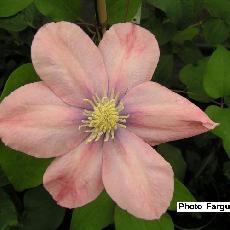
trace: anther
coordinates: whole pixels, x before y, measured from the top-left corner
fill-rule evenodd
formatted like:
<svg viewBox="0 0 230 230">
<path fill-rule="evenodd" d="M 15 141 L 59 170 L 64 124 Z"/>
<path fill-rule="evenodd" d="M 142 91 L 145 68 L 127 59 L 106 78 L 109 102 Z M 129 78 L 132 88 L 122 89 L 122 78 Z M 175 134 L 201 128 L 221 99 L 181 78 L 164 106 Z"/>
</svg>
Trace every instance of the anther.
<svg viewBox="0 0 230 230">
<path fill-rule="evenodd" d="M 92 141 L 98 141 L 103 135 L 104 141 L 108 141 L 110 138 L 113 139 L 115 138 L 115 132 L 118 127 L 122 128 L 126 128 L 125 124 L 127 119 L 130 115 L 120 115 L 120 112 L 124 109 L 124 105 L 121 102 L 117 103 L 119 96 L 118 94 L 115 94 L 114 90 L 112 90 L 110 96 L 101 98 L 96 95 L 92 97 L 92 100 L 88 99 L 83 100 L 88 103 L 92 106 L 91 110 L 86 109 L 82 112 L 87 118 L 81 121 L 83 123 L 79 127 L 79 129 L 84 128 L 84 132 L 91 133 L 86 141 L 88 143 Z"/>
</svg>

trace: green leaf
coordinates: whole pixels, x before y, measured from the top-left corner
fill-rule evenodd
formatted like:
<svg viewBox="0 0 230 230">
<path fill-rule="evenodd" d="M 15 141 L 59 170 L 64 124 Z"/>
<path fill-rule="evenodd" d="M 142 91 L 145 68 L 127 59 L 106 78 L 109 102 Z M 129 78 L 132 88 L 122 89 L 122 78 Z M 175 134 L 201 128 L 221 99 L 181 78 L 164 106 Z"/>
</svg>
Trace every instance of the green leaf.
<svg viewBox="0 0 230 230">
<path fill-rule="evenodd" d="M 196 100 L 200 102 L 209 102 L 211 99 L 207 94 L 204 89 L 203 85 L 203 81 L 204 75 L 206 72 L 207 61 L 206 59 L 202 59 L 196 64 L 198 65 L 189 64 L 183 67 L 180 71 L 180 79 L 182 83 L 186 85 L 188 93 L 188 96 L 192 99 Z"/>
<path fill-rule="evenodd" d="M 39 12 L 34 3 L 32 4 L 31 4 L 25 9 L 20 13 L 23 15 L 25 23 L 26 23 L 28 27 L 29 26 L 33 28 L 38 28 L 42 25 L 44 24 L 44 16 Z"/>
<path fill-rule="evenodd" d="M 73 212 L 70 230 L 76 230 L 74 229 L 83 230 L 100 230 L 105 227 L 112 223 L 113 223 L 114 209 L 114 204 L 110 197 L 105 193 L 107 192 L 104 192 L 100 194 L 100 195 L 97 199 L 83 207 L 75 209 Z"/>
<path fill-rule="evenodd" d="M 188 40 L 192 40 L 199 32 L 199 29 L 195 27 L 188 27 L 182 31 L 178 31 L 174 37 L 173 40 L 174 42 L 182 44 L 184 42 Z"/>
<path fill-rule="evenodd" d="M 13 203 L 10 199 L 10 198 L 7 193 L 4 192 L 4 190 L 0 189 L 0 229 L 2 230 L 6 230 L 10 228 L 18 225 L 17 214 L 15 207 Z"/>
<path fill-rule="evenodd" d="M 32 0 L 0 0 L 0 17 L 6 17 L 11 16 L 17 13 L 25 8 L 31 3 L 34 1 Z"/>
<path fill-rule="evenodd" d="M 164 45 L 165 44 L 171 40 L 172 40 L 177 31 L 175 25 L 169 22 L 165 22 L 167 23 L 154 23 L 151 29 L 151 30 L 155 35 L 160 45 Z"/>
<path fill-rule="evenodd" d="M 3 170 L 7 176 L 9 180 L 17 191 L 21 191 L 25 189 L 31 188 L 41 184 L 43 175 L 47 167 L 51 161 L 51 159 L 39 159 L 19 152 L 9 148 L 5 146 L 1 142 L 0 149 L 0 164 Z"/>
<path fill-rule="evenodd" d="M 151 14 L 149 17 L 142 20 L 142 26 L 146 27 L 147 28 L 155 35 L 157 40 L 160 45 L 164 45 L 165 44 L 172 40 L 175 35 L 177 31 L 176 25 L 170 22 L 163 22 L 158 19 L 153 15 Z"/>
<path fill-rule="evenodd" d="M 222 138 L 224 148 L 227 153 L 229 158 L 230 158 L 230 117 L 230 108 L 221 108 L 217 106 L 211 105 L 213 106 L 209 106 L 206 110 L 206 112 L 211 119 L 220 124 L 216 127 L 212 132 L 219 137 Z"/>
<path fill-rule="evenodd" d="M 0 166 L 0 187 L 2 187 L 8 184 L 9 184 L 9 182 L 7 178 L 1 168 Z"/>
<path fill-rule="evenodd" d="M 185 174 L 186 168 L 187 167 L 183 157 L 180 149 L 177 148 L 170 144 L 162 144 L 157 147 L 157 151 L 164 157 L 166 161 L 168 161 L 171 165 L 173 169 L 175 176 L 181 180 L 183 180 Z"/>
<path fill-rule="evenodd" d="M 21 86 L 22 86 L 29 83 L 39 81 L 39 78 L 35 72 L 33 67 L 32 64 L 28 63 L 22 65 L 12 72 L 8 79 L 6 83 L 3 91 L 0 98 L 0 101 L 5 97 L 7 96 L 13 91 Z"/>
<path fill-rule="evenodd" d="M 190 173 L 196 174 L 199 169 L 200 169 L 202 161 L 201 155 L 200 153 L 193 150 L 191 150 L 187 149 L 185 152 L 185 156 L 186 162 L 189 162 L 187 170 L 188 168 L 189 172 L 192 172 Z"/>
<path fill-rule="evenodd" d="M 180 19 L 179 24 L 181 27 L 188 27 L 186 26 L 191 25 L 198 22 L 200 13 L 202 11 L 203 7 L 203 0 L 180 0 L 182 9 L 182 14 Z"/>
<path fill-rule="evenodd" d="M 150 221 L 136 218 L 124 210 L 123 210 L 117 206 L 115 209 L 115 224 L 116 230 L 163 230 L 173 230 L 174 228 L 174 226 L 171 217 L 167 214 L 162 215 L 160 219 L 158 220 L 154 220 Z"/>
<path fill-rule="evenodd" d="M 32 189 L 26 192 L 24 196 L 24 211 L 22 221 L 23 230 L 39 230 L 43 229 L 48 230 L 56 230 L 63 220 L 65 212 L 65 209 L 60 207 L 56 203 L 51 197 L 43 188 L 39 187 L 38 188 Z"/>
<path fill-rule="evenodd" d="M 80 14 L 81 10 L 81 0 L 34 0 L 35 4 L 39 11 L 44 15 L 50 18 L 54 21 L 60 21 L 64 20 L 67 21 L 74 22 L 79 19 Z"/>
<path fill-rule="evenodd" d="M 170 87 L 172 83 L 173 63 L 173 55 L 161 55 L 160 58 L 159 62 L 157 66 L 157 68 L 154 74 L 154 81 L 159 83 L 165 86 Z"/>
<path fill-rule="evenodd" d="M 224 103 L 229 106 L 227 107 L 230 107 L 230 96 L 226 96 L 225 98 L 224 96 Z"/>
<path fill-rule="evenodd" d="M 226 177 L 230 180 L 230 161 L 228 161 L 224 163 L 223 168 L 223 172 Z"/>
<path fill-rule="evenodd" d="M 204 0 L 205 6 L 208 10 L 212 16 L 221 18 L 223 19 L 230 24 L 230 1 L 228 0 Z"/>
<path fill-rule="evenodd" d="M 229 69 L 230 63 L 230 51 L 221 46 L 219 46 L 213 53 L 208 62 L 206 74 L 204 76 L 204 88 L 209 96 L 210 96 L 215 99 L 221 97 L 227 96 L 230 95 L 230 73 Z"/>
<path fill-rule="evenodd" d="M 190 41 L 188 41 L 183 44 L 185 45 L 180 45 L 175 47 L 175 51 L 183 62 L 187 64 L 196 63 L 201 59 L 203 58 L 203 56 L 201 52 L 195 44 Z"/>
<path fill-rule="evenodd" d="M 137 12 L 140 6 L 141 2 L 141 0 L 134 0 L 130 1 L 122 0 L 106 0 L 106 4 L 108 17 L 108 22 L 109 24 L 113 24 L 121 22 L 130 21 L 133 19 Z"/>
<path fill-rule="evenodd" d="M 170 207 L 167 209 L 174 211 L 177 209 L 177 202 L 192 202 L 197 200 L 194 197 L 186 187 L 183 183 L 181 183 L 178 179 L 174 178 L 174 191 L 173 198 L 171 202 Z"/>
<path fill-rule="evenodd" d="M 179 23 L 178 22 L 182 15 L 182 9 L 181 0 L 147 0 L 147 2 L 151 4 L 157 8 L 158 8 L 165 12 L 168 17 L 172 22 L 177 23 Z"/>
<path fill-rule="evenodd" d="M 201 149 L 201 148 L 209 146 L 213 144 L 213 139 L 216 139 L 216 135 L 214 135 L 214 134 L 210 132 L 205 132 L 207 133 L 204 133 L 200 135 L 193 137 L 193 140 L 194 144 L 199 148 L 197 149 Z M 199 154 L 198 152 L 197 154 Z"/>
<path fill-rule="evenodd" d="M 24 30 L 27 26 L 27 24 L 24 19 L 25 19 L 23 14 L 20 11 L 20 13 L 8 18 L 0 18 L 0 28 L 3 29 L 10 31 L 12 31 L 16 32 Z"/>
<path fill-rule="evenodd" d="M 229 34 L 229 29 L 228 27 L 223 20 L 219 19 L 209 19 L 208 21 L 204 23 L 203 28 L 204 37 L 207 42 L 211 44 L 220 44 L 224 42 L 228 38 Z"/>
<path fill-rule="evenodd" d="M 10 31 L 16 32 L 24 30 L 25 28 L 29 26 L 33 28 L 34 28 L 40 25 L 42 20 L 41 15 L 35 7 L 34 4 L 30 4 L 29 6 L 20 12 L 13 16 L 4 18 L 0 18 L 0 28 Z"/>
</svg>

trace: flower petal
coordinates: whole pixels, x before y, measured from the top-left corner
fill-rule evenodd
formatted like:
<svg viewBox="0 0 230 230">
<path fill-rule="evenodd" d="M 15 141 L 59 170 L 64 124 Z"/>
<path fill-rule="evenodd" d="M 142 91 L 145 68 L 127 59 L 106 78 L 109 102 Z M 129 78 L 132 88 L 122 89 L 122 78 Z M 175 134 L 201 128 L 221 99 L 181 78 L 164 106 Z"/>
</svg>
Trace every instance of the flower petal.
<svg viewBox="0 0 230 230">
<path fill-rule="evenodd" d="M 83 102 L 82 99 L 87 98 L 91 98 L 92 94 L 97 94 L 100 96 L 105 95 L 108 87 L 108 81 L 102 57 L 97 47 L 87 35 L 82 31 L 80 27 L 72 23 L 64 22 L 59 22 L 57 23 L 50 23 L 43 26 L 37 33 L 34 38 L 32 45 L 32 59 L 35 69 L 42 79 L 54 92 L 66 102 L 72 105 L 78 106 L 82 106 Z"/>
<path fill-rule="evenodd" d="M 70 106 L 66 104 L 60 99 L 47 87 L 42 82 L 38 82 L 23 86 L 12 93 L 7 97 L 3 101 L 0 105 L 0 136 L 5 144 L 14 149 L 28 153 L 30 155 L 43 158 L 56 156 L 64 154 L 68 152 L 77 146 L 85 136 L 80 133 L 78 126 L 82 117 L 82 110 Z"/>
<path fill-rule="evenodd" d="M 190 137 L 207 131 L 216 127 L 217 124 L 210 120 L 206 114 L 196 106 L 185 98 L 156 83 L 150 82 L 146 82 L 130 90 L 127 95 L 122 99 L 125 106 L 125 113 L 130 115 L 127 122 L 128 128 L 137 135 L 142 138 L 147 142 L 153 145 L 184 138 Z"/>
<path fill-rule="evenodd" d="M 124 129 L 118 131 L 115 141 L 111 141 L 105 144 L 103 150 L 103 168 L 102 172 L 103 182 L 106 190 L 111 197 L 119 206 L 135 216 L 139 218 L 148 219 L 158 219 L 167 209 L 173 196 L 173 172 L 171 166 L 150 146 L 135 135 Z"/>
<path fill-rule="evenodd" d="M 65 155 L 55 159 L 47 169 L 44 175 L 43 180 L 44 186 L 49 192 L 59 205 L 69 208 L 74 208 L 82 206 L 86 204 L 95 199 L 102 191 L 104 187 L 102 181 L 101 169 L 102 159 L 102 142 L 94 142 L 87 144 L 83 143 L 75 149 L 69 153 Z"/>
<path fill-rule="evenodd" d="M 141 27 L 131 23 L 121 23 L 113 25 L 105 34 L 103 38 L 99 45 L 99 49 L 100 49 L 103 56 L 106 68 L 109 78 L 109 85 L 110 91 L 114 90 L 122 95 L 128 90 L 136 85 L 151 79 L 158 62 L 160 53 L 159 49 L 158 44 L 153 34 Z"/>
</svg>

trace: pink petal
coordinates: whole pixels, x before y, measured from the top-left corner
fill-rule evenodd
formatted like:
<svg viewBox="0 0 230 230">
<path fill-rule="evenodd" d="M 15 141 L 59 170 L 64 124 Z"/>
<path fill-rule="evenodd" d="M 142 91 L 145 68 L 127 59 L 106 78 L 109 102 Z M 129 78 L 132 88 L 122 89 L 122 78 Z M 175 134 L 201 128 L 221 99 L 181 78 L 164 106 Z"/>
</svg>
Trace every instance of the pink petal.
<svg viewBox="0 0 230 230">
<path fill-rule="evenodd" d="M 87 144 L 83 143 L 75 149 L 69 153 L 54 160 L 51 164 L 47 169 L 44 175 L 43 180 L 44 186 L 49 192 L 59 205 L 69 208 L 74 208 L 82 206 L 86 204 L 95 199 L 102 191 L 104 187 L 103 186 L 101 173 L 102 155 L 102 142 L 92 142 L 94 143 Z"/>
<path fill-rule="evenodd" d="M 123 129 L 118 131 L 115 141 L 111 141 L 105 144 L 103 150 L 103 168 L 102 172 L 103 182 L 106 190 L 111 197 L 119 206 L 135 216 L 139 218 L 148 219 L 158 219 L 167 209 L 173 196 L 173 172 L 171 166 L 152 148 L 138 137 L 127 130 Z"/>
<path fill-rule="evenodd" d="M 134 24 L 128 23 L 121 23 L 112 26 L 105 34 L 102 40 L 99 45 L 99 49 L 100 49 L 103 56 L 106 68 L 109 78 L 109 86 L 110 90 L 114 90 L 118 92 L 122 95 L 129 89 L 141 83 L 151 79 L 158 62 L 160 53 L 159 49 L 158 44 L 153 34 L 145 29 Z"/>
<path fill-rule="evenodd" d="M 49 87 L 60 97 L 66 102 L 72 105 L 80 106 L 84 103 L 82 99 L 91 97 L 91 95 L 96 93 L 100 96 L 105 95 L 108 87 L 108 82 L 102 57 L 98 49 L 89 37 L 82 31 L 80 27 L 72 23 L 64 22 L 59 22 L 57 23 L 50 23 L 43 26 L 37 33 L 34 38 L 32 45 L 32 60 L 36 71 Z"/>
<path fill-rule="evenodd" d="M 0 136 L 5 144 L 14 149 L 28 153 L 30 155 L 43 158 L 57 156 L 67 153 L 74 148 L 79 145 L 79 144 L 85 136 L 79 132 L 78 127 L 82 118 L 82 113 L 81 109 L 74 108 L 66 104 L 60 99 L 48 88 L 42 82 L 38 82 L 23 86 L 12 93 L 7 97 L 3 101 L 0 105 Z"/>
<path fill-rule="evenodd" d="M 150 82 L 146 82 L 130 90 L 127 95 L 122 99 L 125 106 L 125 113 L 130 115 L 127 124 L 129 129 L 147 142 L 153 145 L 179 139 L 190 137 L 207 131 L 216 127 L 217 124 L 210 120 L 205 113 L 192 103 L 183 97 L 156 83 Z"/>
</svg>

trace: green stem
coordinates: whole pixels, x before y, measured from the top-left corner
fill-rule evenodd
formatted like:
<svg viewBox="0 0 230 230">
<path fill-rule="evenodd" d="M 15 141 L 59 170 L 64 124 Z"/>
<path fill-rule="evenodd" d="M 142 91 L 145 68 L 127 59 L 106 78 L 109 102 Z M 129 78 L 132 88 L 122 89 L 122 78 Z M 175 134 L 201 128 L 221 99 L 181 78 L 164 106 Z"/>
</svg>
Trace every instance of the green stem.
<svg viewBox="0 0 230 230">
<path fill-rule="evenodd" d="M 126 4 L 125 17 L 124 22 L 126 22 L 127 21 L 129 8 L 130 0 L 126 0 Z"/>
<path fill-rule="evenodd" d="M 101 27 L 102 33 L 103 35 L 106 31 L 107 23 L 107 17 L 106 4 L 106 0 L 97 0 L 97 10 L 99 23 Z"/>
<path fill-rule="evenodd" d="M 212 149 L 210 154 L 206 157 L 202 163 L 200 168 L 199 169 L 196 173 L 194 177 L 190 180 L 189 185 L 191 186 L 196 179 L 201 175 L 206 168 L 211 162 L 215 156 L 216 152 L 216 149 Z"/>
</svg>

